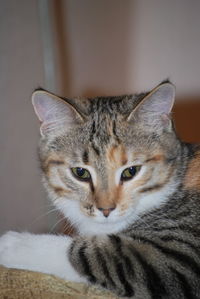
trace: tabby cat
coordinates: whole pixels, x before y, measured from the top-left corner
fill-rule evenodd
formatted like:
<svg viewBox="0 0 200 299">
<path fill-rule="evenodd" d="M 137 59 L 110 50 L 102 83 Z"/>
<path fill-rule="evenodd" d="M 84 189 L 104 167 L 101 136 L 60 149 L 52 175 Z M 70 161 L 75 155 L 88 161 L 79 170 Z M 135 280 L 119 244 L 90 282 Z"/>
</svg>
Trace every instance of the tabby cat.
<svg viewBox="0 0 200 299">
<path fill-rule="evenodd" d="M 178 299 L 183 298 L 196 299 L 200 297 L 200 147 L 181 142 L 176 135 L 170 115 L 174 100 L 175 87 L 166 80 L 150 92 L 141 94 L 115 97 L 99 97 L 91 99 L 62 99 L 43 90 L 36 90 L 33 95 L 33 106 L 41 124 L 41 139 L 39 147 L 39 153 L 43 175 L 44 184 L 52 201 L 73 224 L 78 233 L 75 237 L 60 235 L 37 235 L 26 233 L 8 232 L 0 238 L 0 263 L 8 267 L 20 268 L 50 273 L 68 280 L 96 284 L 114 292 L 120 297 L 130 297 L 139 299 L 158 298 Z"/>
</svg>

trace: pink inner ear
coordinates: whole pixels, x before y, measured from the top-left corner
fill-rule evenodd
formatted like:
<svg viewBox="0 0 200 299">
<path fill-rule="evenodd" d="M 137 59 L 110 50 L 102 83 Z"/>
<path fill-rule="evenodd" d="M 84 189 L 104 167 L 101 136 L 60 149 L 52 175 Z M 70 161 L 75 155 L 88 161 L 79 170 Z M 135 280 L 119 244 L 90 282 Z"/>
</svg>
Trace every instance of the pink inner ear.
<svg viewBox="0 0 200 299">
<path fill-rule="evenodd" d="M 155 122 L 159 119 L 162 114 L 167 115 L 170 113 L 173 106 L 175 94 L 175 87 L 170 83 L 163 83 L 163 84 L 157 87 L 148 94 L 131 113 L 128 117 L 127 119 L 128 121 L 133 120 L 135 120 L 135 116 L 147 123 L 154 121 Z"/>
<path fill-rule="evenodd" d="M 54 96 L 44 92 L 36 92 L 33 96 L 33 105 L 36 113 L 40 121 L 47 123 L 50 123 L 58 121 L 65 116 L 68 117 L 70 113 L 68 105 L 62 100 Z"/>
<path fill-rule="evenodd" d="M 44 134 L 48 131 L 49 132 L 58 128 L 63 128 L 67 129 L 73 126 L 77 121 L 77 119 L 82 120 L 82 118 L 80 115 L 72 105 L 57 97 L 47 92 L 39 91 L 37 91 L 33 94 L 32 101 L 36 114 L 41 122 L 42 122 L 41 129 L 42 134 Z"/>
<path fill-rule="evenodd" d="M 42 122 L 51 122 L 51 120 L 55 120 L 59 115 L 59 114 L 63 113 L 65 103 L 62 103 L 62 100 L 59 101 L 59 100 L 51 98 L 45 94 L 41 93 L 42 94 L 36 94 L 36 95 L 33 99 L 33 104 L 37 115 Z"/>
<path fill-rule="evenodd" d="M 48 108 L 48 105 L 46 105 L 46 100 L 45 100 L 42 98 L 46 96 L 42 94 L 40 95 L 39 93 L 35 93 L 37 94 L 34 94 L 32 100 L 33 106 L 35 110 L 35 112 L 41 122 L 44 122 L 46 118 L 45 115 Z"/>
<path fill-rule="evenodd" d="M 168 114 L 170 113 L 173 106 L 175 95 L 175 89 L 173 85 L 169 83 L 165 83 L 165 84 L 159 86 L 148 95 L 143 101 L 139 107 L 142 111 L 157 114 L 157 115 Z"/>
</svg>

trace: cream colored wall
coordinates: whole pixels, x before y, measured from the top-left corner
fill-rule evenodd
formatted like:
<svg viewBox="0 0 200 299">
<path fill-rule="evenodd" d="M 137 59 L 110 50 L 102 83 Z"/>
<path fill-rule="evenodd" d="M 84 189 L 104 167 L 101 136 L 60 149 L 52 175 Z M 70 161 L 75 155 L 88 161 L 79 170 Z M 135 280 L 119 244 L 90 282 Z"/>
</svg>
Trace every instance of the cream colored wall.
<svg viewBox="0 0 200 299">
<path fill-rule="evenodd" d="M 132 34 L 131 50 L 134 58 L 130 60 L 131 73 L 135 75 L 134 79 L 136 89 L 140 90 L 144 88 L 149 88 L 164 78 L 168 77 L 176 84 L 178 97 L 195 96 L 200 94 L 200 20 L 199 16 L 200 10 L 200 0 L 171 0 L 167 1 L 163 0 L 138 0 L 134 1 L 133 8 L 135 7 L 135 12 L 132 25 L 135 29 L 135 38 Z"/>
<path fill-rule="evenodd" d="M 125 0 L 49 0 L 54 23 L 54 49 L 56 53 L 56 89 L 51 91 L 67 96 L 119 94 L 140 91 L 152 87 L 168 76 L 176 83 L 179 97 L 200 94 L 200 20 L 199 16 L 200 6 L 200 1 L 196 0 Z M 48 210 L 46 207 L 47 203 L 40 181 L 36 152 L 38 137 L 38 124 L 30 102 L 30 96 L 35 87 L 41 86 L 45 87 L 42 50 L 37 0 L 8 0 L 0 2 L 0 89 L 1 93 L 0 108 L 0 148 L 1 152 L 0 185 L 1 194 L 0 201 L 0 232 L 10 229 L 40 231 L 47 231 L 54 223 L 49 224 L 46 218 L 37 218 Z"/>
<path fill-rule="evenodd" d="M 65 51 L 66 55 L 63 60 L 67 64 L 70 71 L 70 86 L 63 87 L 64 93 L 72 95 L 89 94 L 115 94 L 133 92 L 151 88 L 168 77 L 176 84 L 178 96 L 195 95 L 200 93 L 200 20 L 199 16 L 200 8 L 200 1 L 196 0 L 189 1 L 185 0 L 108 0 L 68 0 L 62 1 L 62 14 L 64 27 Z"/>
<path fill-rule="evenodd" d="M 0 201 L 0 232 L 10 229 L 20 230 L 29 229 L 35 231 L 45 230 L 47 226 L 43 219 L 35 221 L 38 216 L 45 212 L 44 206 L 46 202 L 40 182 L 40 174 L 38 168 L 36 150 L 38 137 L 37 122 L 31 104 L 30 97 L 33 89 L 43 84 L 42 52 L 39 31 L 39 23 L 37 5 L 37 1 L 29 0 L 7 0 L 0 2 L 0 34 L 1 38 L 0 47 L 0 93 L 1 97 L 0 102 L 0 150 L 1 154 L 0 173 L 0 188 L 1 192 Z"/>
</svg>

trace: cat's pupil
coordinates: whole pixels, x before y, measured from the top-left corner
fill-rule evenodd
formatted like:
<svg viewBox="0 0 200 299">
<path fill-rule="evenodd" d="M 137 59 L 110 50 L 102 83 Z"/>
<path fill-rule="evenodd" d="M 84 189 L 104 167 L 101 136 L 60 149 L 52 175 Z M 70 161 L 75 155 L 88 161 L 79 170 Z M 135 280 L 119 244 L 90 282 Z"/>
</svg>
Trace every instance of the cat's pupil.
<svg viewBox="0 0 200 299">
<path fill-rule="evenodd" d="M 132 179 L 138 172 L 140 170 L 141 166 L 132 166 L 128 168 L 127 168 L 122 172 L 121 176 L 121 180 L 123 181 Z"/>
<path fill-rule="evenodd" d="M 77 168 L 77 175 L 81 177 L 84 175 L 85 171 L 85 169 L 81 168 Z"/>
<path fill-rule="evenodd" d="M 134 167 L 130 167 L 129 169 L 129 173 L 133 176 L 134 176 L 136 172 L 136 168 Z"/>
<path fill-rule="evenodd" d="M 75 168 L 71 168 L 71 170 L 74 176 L 79 179 L 81 180 L 88 181 L 91 179 L 91 176 L 88 170 L 84 168 L 80 167 L 73 167 Z"/>
</svg>

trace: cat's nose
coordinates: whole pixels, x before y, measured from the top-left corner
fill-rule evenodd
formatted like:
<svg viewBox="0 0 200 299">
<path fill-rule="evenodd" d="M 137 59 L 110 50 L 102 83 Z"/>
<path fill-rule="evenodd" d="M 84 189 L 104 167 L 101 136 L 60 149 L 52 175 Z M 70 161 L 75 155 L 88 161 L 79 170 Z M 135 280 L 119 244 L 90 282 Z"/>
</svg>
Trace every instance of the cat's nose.
<svg viewBox="0 0 200 299">
<path fill-rule="evenodd" d="M 110 214 L 115 208 L 116 207 L 104 208 L 98 207 L 98 211 L 99 210 L 103 213 L 104 217 L 108 217 Z"/>
</svg>

